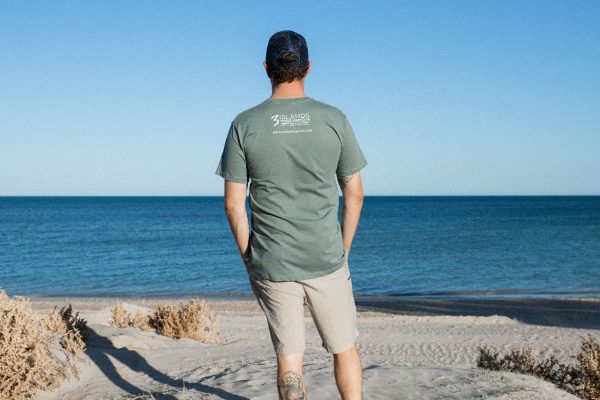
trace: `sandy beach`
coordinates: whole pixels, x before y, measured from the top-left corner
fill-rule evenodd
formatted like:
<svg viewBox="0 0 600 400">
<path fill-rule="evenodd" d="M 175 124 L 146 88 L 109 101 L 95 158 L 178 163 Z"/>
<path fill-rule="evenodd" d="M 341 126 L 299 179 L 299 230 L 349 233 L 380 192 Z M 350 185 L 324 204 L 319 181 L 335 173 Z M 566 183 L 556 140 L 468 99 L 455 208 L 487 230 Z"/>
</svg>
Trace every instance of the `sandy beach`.
<svg viewBox="0 0 600 400">
<path fill-rule="evenodd" d="M 503 354 L 515 347 L 535 346 L 534 354 L 538 359 L 554 354 L 562 363 L 572 363 L 570 356 L 577 353 L 583 335 L 590 334 L 600 340 L 600 299 L 456 300 L 419 300 L 357 299 L 359 336 L 358 343 L 364 370 L 364 399 L 577 399 L 553 385 L 534 377 L 515 373 L 484 370 L 476 367 L 477 346 L 486 344 Z M 219 313 L 222 334 L 229 342 L 221 345 L 207 345 L 188 339 L 176 340 L 134 328 L 117 328 L 109 325 L 114 299 L 34 299 L 31 303 L 34 310 L 41 315 L 54 307 L 69 304 L 87 320 L 91 333 L 81 366 L 81 377 L 64 383 L 58 392 L 40 392 L 39 399 L 123 399 L 128 398 L 187 399 L 277 399 L 275 383 L 275 363 L 265 318 L 255 301 L 210 301 L 211 308 Z M 310 399 L 339 399 L 334 381 L 331 357 L 321 346 L 319 336 L 307 312 L 307 341 L 305 357 L 305 378 Z M 176 300 L 140 300 L 126 300 L 125 306 L 132 310 Z"/>
</svg>

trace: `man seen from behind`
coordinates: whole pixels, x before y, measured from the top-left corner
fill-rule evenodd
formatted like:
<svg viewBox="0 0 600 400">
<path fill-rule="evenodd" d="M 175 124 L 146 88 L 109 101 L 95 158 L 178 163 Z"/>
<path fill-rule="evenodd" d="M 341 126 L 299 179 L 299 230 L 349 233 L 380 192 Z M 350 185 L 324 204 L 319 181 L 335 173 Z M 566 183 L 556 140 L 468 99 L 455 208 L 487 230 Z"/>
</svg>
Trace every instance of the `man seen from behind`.
<svg viewBox="0 0 600 400">
<path fill-rule="evenodd" d="M 229 224 L 248 274 L 251 287 L 258 302 L 266 317 L 271 339 L 277 358 L 277 386 L 280 399 L 307 399 L 302 371 L 305 342 L 304 308 L 306 303 L 321 338 L 324 349 L 333 355 L 336 384 L 343 400 L 362 400 L 362 367 L 356 344 L 357 335 L 356 314 L 348 258 L 364 201 L 360 172 L 367 164 L 347 117 L 337 108 L 306 96 L 304 89 L 305 78 L 311 68 L 306 41 L 302 35 L 292 31 L 282 31 L 274 34 L 269 40 L 263 65 L 272 87 L 272 95 L 257 105 L 238 114 L 231 124 L 216 174 L 224 178 L 225 208 Z M 339 195 L 337 183 L 343 195 L 342 221 L 338 220 Z M 245 204 L 248 182 L 251 219 L 248 223 Z"/>
</svg>

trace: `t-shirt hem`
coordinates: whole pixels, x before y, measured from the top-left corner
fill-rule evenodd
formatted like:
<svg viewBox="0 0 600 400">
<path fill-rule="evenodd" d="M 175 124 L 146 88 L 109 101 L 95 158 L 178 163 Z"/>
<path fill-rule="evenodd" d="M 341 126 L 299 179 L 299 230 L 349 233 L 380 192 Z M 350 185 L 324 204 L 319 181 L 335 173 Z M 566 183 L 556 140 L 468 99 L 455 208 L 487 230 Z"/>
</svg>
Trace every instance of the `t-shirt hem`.
<svg viewBox="0 0 600 400">
<path fill-rule="evenodd" d="M 231 176 L 227 174 L 223 174 L 218 172 L 215 172 L 216 175 L 220 176 L 226 180 L 227 180 L 238 183 L 247 183 L 247 179 L 245 178 L 240 178 Z"/>
<path fill-rule="evenodd" d="M 346 170 L 335 174 L 339 177 L 349 176 L 361 170 L 369 164 L 366 161 L 354 168 Z"/>
<path fill-rule="evenodd" d="M 274 276 L 271 274 L 263 274 L 258 271 L 251 269 L 251 276 L 258 279 L 263 279 L 277 282 L 281 282 L 298 281 L 316 278 L 324 276 L 334 272 L 343 267 L 345 262 L 345 258 L 339 265 L 333 265 L 335 266 L 318 272 L 306 275 L 298 276 L 289 275 L 287 276 L 282 276 L 280 275 Z"/>
</svg>

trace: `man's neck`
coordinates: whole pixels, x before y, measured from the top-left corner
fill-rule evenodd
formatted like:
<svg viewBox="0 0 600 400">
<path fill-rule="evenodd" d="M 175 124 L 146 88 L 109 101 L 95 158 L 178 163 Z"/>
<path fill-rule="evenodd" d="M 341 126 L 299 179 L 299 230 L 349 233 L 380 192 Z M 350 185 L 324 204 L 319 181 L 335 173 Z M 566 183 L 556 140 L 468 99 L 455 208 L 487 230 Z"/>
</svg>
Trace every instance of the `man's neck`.
<svg viewBox="0 0 600 400">
<path fill-rule="evenodd" d="M 304 79 L 300 80 L 289 83 L 286 82 L 275 85 L 272 84 L 272 93 L 271 98 L 281 99 L 290 98 L 294 98 L 305 97 L 304 84 Z"/>
</svg>

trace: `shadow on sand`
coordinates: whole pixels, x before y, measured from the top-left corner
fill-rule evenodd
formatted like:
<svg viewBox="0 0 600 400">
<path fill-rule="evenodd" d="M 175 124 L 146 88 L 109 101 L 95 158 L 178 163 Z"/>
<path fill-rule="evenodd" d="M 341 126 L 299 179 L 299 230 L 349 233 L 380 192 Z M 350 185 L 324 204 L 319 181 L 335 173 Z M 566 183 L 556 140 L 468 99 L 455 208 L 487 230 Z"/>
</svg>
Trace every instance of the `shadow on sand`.
<svg viewBox="0 0 600 400">
<path fill-rule="evenodd" d="M 528 324 L 587 329 L 600 329 L 600 301 L 596 300 L 570 299 L 479 299 L 475 300 L 417 299 L 405 299 L 356 297 L 357 310 L 369 310 L 411 315 L 462 315 L 483 316 L 500 315 L 515 319 Z"/>
<path fill-rule="evenodd" d="M 211 387 L 198 382 L 189 382 L 174 379 L 153 367 L 136 351 L 125 348 L 116 348 L 108 338 L 99 334 L 93 328 L 88 328 L 88 334 L 87 347 L 85 351 L 88 356 L 109 379 L 117 386 L 129 394 L 135 396 L 141 396 L 151 393 L 153 399 L 162 400 L 176 400 L 176 397 L 167 393 L 145 391 L 141 389 L 129 382 L 120 375 L 109 356 L 117 360 L 127 366 L 133 371 L 140 372 L 145 374 L 157 382 L 163 384 L 170 386 L 175 390 L 180 390 L 185 386 L 186 389 L 192 389 L 202 393 L 215 395 L 222 399 L 229 400 L 249 400 L 248 398 L 236 395 L 221 389 Z"/>
</svg>

